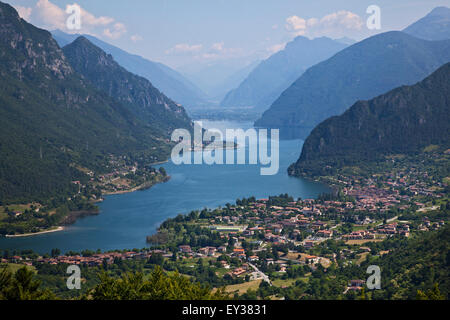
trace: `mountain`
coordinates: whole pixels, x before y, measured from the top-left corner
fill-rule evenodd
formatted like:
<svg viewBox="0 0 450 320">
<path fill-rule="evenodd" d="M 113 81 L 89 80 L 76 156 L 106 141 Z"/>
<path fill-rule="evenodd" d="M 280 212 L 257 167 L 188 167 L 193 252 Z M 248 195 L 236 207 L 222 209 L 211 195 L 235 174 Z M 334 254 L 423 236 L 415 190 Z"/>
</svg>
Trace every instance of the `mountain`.
<svg viewBox="0 0 450 320">
<path fill-rule="evenodd" d="M 293 138 L 300 138 L 305 139 L 315 126 L 330 116 L 339 115 L 358 100 L 367 100 L 402 85 L 411 85 L 422 79 L 450 60 L 450 40 L 438 41 L 429 41 L 416 38 L 401 32 L 387 32 L 366 39 L 345 49 L 329 59 L 314 66 L 309 69 L 285 91 L 280 96 L 255 124 L 261 127 L 282 128 L 281 134 Z"/>
<path fill-rule="evenodd" d="M 356 43 L 357 41 L 347 37 L 343 37 L 335 39 L 334 38 L 335 41 L 349 45 L 352 45 Z"/>
<path fill-rule="evenodd" d="M 415 153 L 430 145 L 438 145 L 445 149 L 450 147 L 450 63 L 447 63 L 424 80 L 412 86 L 403 86 L 368 101 L 359 101 L 343 114 L 329 118 L 316 127 L 305 141 L 301 155 L 297 163 L 289 168 L 289 173 L 295 175 L 300 175 L 304 173 L 316 174 L 328 167 L 334 168 L 365 161 L 375 160 L 381 156 L 389 154 L 401 154 Z"/>
<path fill-rule="evenodd" d="M 218 106 L 227 93 L 238 86 L 261 61 L 257 59 L 256 61 L 250 62 L 251 57 L 245 57 L 243 58 L 231 58 L 212 62 L 200 63 L 196 61 L 193 63 L 179 67 L 178 69 L 182 74 L 205 92 L 213 104 Z"/>
<path fill-rule="evenodd" d="M 87 35 L 82 35 L 105 52 L 112 55 L 117 63 L 126 69 L 130 72 L 146 78 L 157 88 L 167 96 L 176 102 L 181 104 L 187 108 L 204 104 L 207 96 L 197 87 L 178 72 L 163 64 L 148 60 L 136 55 L 131 54 L 119 48 L 109 44 L 93 36 Z M 59 30 L 55 30 L 51 32 L 56 41 L 63 47 L 72 42 L 81 35 L 77 34 L 68 34 Z"/>
<path fill-rule="evenodd" d="M 20 18 L 16 10 L 9 5 L 0 2 L 0 196 L 2 203 L 65 199 L 77 188 L 72 182 L 76 180 L 88 181 L 89 177 L 79 168 L 85 168 L 99 172 L 104 172 L 110 156 L 119 156 L 126 155 L 132 161 L 143 159 L 150 162 L 165 160 L 170 152 L 170 147 L 164 140 L 168 138 L 162 134 L 164 128 L 153 126 L 136 116 L 128 106 L 98 90 L 74 70 L 55 40 L 48 31 L 37 28 Z"/>
<path fill-rule="evenodd" d="M 238 87 L 261 62 L 261 60 L 257 60 L 234 72 L 216 85 L 216 90 L 212 92 L 214 93 L 213 97 L 218 97 L 219 103 L 224 99 L 226 94 L 230 91 Z"/>
<path fill-rule="evenodd" d="M 84 37 L 81 36 L 73 42 L 64 47 L 63 51 L 69 62 L 76 72 L 82 75 L 88 80 L 98 89 L 105 92 L 111 97 L 121 102 L 125 105 L 129 105 L 130 110 L 141 119 L 147 121 L 151 126 L 163 129 L 163 136 L 168 137 L 174 129 L 181 128 L 189 128 L 192 124 L 184 109 L 161 93 L 146 79 L 128 72 L 115 61 L 112 56 L 107 54 Z"/>
<path fill-rule="evenodd" d="M 327 59 L 347 46 L 346 44 L 324 37 L 318 38 L 311 40 L 305 37 L 299 36 L 287 44 L 284 50 L 278 52 L 259 64 L 239 86 L 228 93 L 221 103 L 222 107 L 236 107 L 251 106 L 256 107 L 262 111 L 266 110 L 278 96 L 296 80 L 306 69 L 319 62 Z"/>
<path fill-rule="evenodd" d="M 441 40 L 450 39 L 450 8 L 446 7 L 437 7 L 431 11 L 428 15 L 409 26 L 402 31 L 416 37 L 428 40 Z"/>
</svg>

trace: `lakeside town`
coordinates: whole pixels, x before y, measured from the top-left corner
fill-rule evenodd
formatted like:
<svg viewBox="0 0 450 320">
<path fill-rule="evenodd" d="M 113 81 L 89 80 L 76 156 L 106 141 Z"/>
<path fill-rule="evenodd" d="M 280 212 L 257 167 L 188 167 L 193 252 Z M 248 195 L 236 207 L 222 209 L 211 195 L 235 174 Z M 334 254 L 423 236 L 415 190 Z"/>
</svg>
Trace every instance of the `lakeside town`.
<svg viewBox="0 0 450 320">
<path fill-rule="evenodd" d="M 103 201 L 103 197 L 107 195 L 127 193 L 150 188 L 155 184 L 167 182 L 170 178 L 163 167 L 156 169 L 151 165 L 142 164 L 138 161 L 134 161 L 126 156 L 118 157 L 110 155 L 108 162 L 102 171 L 96 172 L 87 168 L 76 166 L 74 167 L 80 174 L 79 180 L 71 181 L 72 192 L 52 199 L 46 202 L 36 202 L 25 204 L 0 203 L 0 236 L 13 237 L 25 237 L 64 230 L 64 226 L 72 224 L 79 218 L 89 215 L 95 215 L 99 213 L 96 203 Z"/>
<path fill-rule="evenodd" d="M 256 290 L 264 281 L 269 287 L 287 288 L 308 280 L 313 272 L 337 267 L 358 266 L 365 261 L 389 254 L 390 250 L 377 245 L 392 239 L 396 241 L 411 238 L 420 238 L 422 233 L 439 230 L 448 223 L 448 215 L 440 211 L 448 209 L 448 178 L 437 179 L 426 172 L 427 167 L 413 167 L 409 170 L 403 170 L 401 164 L 382 174 L 371 174 L 363 176 L 336 175 L 327 179 L 334 181 L 335 194 L 322 195 L 317 199 L 295 199 L 286 194 L 265 199 L 238 199 L 235 204 L 213 209 L 205 209 L 166 220 L 159 229 L 157 234 L 148 237 L 149 248 L 109 252 L 71 253 L 22 257 L 19 253 L 4 255 L 1 262 L 27 265 L 31 267 L 42 264 L 57 265 L 79 265 L 91 267 L 106 267 L 122 261 L 165 261 L 170 268 L 188 276 L 198 275 L 198 269 L 209 274 L 208 283 L 226 287 L 229 292 L 241 295 L 252 289 Z M 349 279 L 342 293 L 359 292 L 364 289 L 365 279 Z M 427 155 L 437 161 L 442 160 L 442 156 Z M 447 161 L 448 152 L 444 156 Z"/>
</svg>

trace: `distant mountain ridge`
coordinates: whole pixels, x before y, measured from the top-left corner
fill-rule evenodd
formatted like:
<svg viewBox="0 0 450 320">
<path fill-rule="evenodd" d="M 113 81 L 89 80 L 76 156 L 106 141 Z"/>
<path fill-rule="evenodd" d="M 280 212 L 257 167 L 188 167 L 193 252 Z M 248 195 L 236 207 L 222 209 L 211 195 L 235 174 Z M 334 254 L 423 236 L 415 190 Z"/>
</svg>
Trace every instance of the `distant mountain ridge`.
<svg viewBox="0 0 450 320">
<path fill-rule="evenodd" d="M 428 15 L 409 26 L 402 31 L 416 37 L 428 40 L 441 40 L 450 39 L 450 8 L 446 7 L 437 7 L 431 11 Z"/>
<path fill-rule="evenodd" d="M 369 99 L 401 85 L 411 85 L 422 79 L 442 65 L 450 60 L 450 40 L 438 41 L 428 41 L 416 38 L 404 33 L 394 31 L 373 36 L 343 50 L 331 58 L 314 66 L 309 69 L 285 91 L 280 96 L 255 124 L 260 127 L 281 128 L 288 132 L 289 137 L 305 139 L 315 126 L 329 117 L 340 114 L 357 101 Z"/>
<path fill-rule="evenodd" d="M 289 174 L 294 175 L 323 175 L 343 166 L 357 165 L 360 161 L 372 161 L 389 154 L 404 154 L 420 152 L 424 148 L 430 145 L 438 145 L 444 150 L 450 147 L 450 63 L 447 63 L 424 80 L 412 86 L 403 86 L 368 101 L 359 101 L 342 115 L 329 118 L 316 127 L 305 141 L 299 160 L 289 168 Z"/>
<path fill-rule="evenodd" d="M 87 35 L 82 35 L 87 39 L 107 53 L 112 55 L 117 62 L 128 71 L 135 74 L 143 77 L 149 80 L 154 86 L 168 97 L 177 103 L 181 104 L 187 108 L 204 104 L 206 100 L 206 95 L 197 87 L 178 72 L 163 64 L 151 61 L 136 55 L 131 54 L 119 48 L 109 44 L 93 36 Z M 74 41 L 81 34 L 68 34 L 58 30 L 53 30 L 52 35 L 62 47 Z"/>
<path fill-rule="evenodd" d="M 191 65 L 180 67 L 179 71 L 188 79 L 198 86 L 200 88 L 208 95 L 209 99 L 213 106 L 219 106 L 224 97 L 229 91 L 238 87 L 260 62 L 260 59 L 250 63 L 246 63 L 238 59 L 235 60 L 231 59 L 220 62 L 211 63 L 206 66 L 198 66 Z"/>
<path fill-rule="evenodd" d="M 263 111 L 270 107 L 273 101 L 287 88 L 308 68 L 317 63 L 330 57 L 348 46 L 347 44 L 325 37 L 318 38 L 311 40 L 305 37 L 300 36 L 287 44 L 284 50 L 278 52 L 259 64 L 239 86 L 239 87 L 229 92 L 220 104 L 224 107 L 244 107 L 253 106 Z"/>
</svg>

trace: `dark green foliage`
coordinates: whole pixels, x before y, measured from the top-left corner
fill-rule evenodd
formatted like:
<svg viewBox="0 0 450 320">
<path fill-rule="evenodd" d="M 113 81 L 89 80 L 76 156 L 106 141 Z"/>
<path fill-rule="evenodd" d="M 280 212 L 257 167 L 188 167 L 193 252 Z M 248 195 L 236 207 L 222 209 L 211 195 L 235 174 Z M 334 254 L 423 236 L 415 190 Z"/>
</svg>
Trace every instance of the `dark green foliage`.
<svg viewBox="0 0 450 320">
<path fill-rule="evenodd" d="M 130 106 L 114 99 L 93 87 L 88 81 L 74 71 L 56 42 L 47 31 L 35 27 L 20 18 L 14 8 L 6 4 L 0 3 L 0 197 L 3 203 L 44 201 L 57 196 L 65 199 L 79 190 L 71 181 L 77 180 L 85 183 L 89 178 L 75 167 L 81 166 L 99 173 L 106 172 L 105 166 L 110 154 L 117 156 L 126 155 L 131 161 L 152 162 L 166 160 L 171 147 L 166 142 L 169 126 L 155 126 L 156 121 L 150 122 L 140 118 Z M 182 108 L 171 109 L 170 113 L 177 113 L 184 124 L 186 119 Z"/>
<path fill-rule="evenodd" d="M 371 264 L 376 264 L 381 267 L 382 275 L 382 292 L 384 299 L 417 299 L 417 291 L 424 291 L 433 290 L 437 284 L 442 296 L 448 299 L 450 291 L 450 282 L 448 276 L 450 269 L 450 228 L 447 226 L 440 231 L 425 233 L 419 237 L 408 240 L 405 245 L 396 240 L 391 242 L 394 247 L 391 253 L 385 255 L 380 259 L 375 262 L 367 261 L 361 265 L 361 269 L 365 269 Z"/>
<path fill-rule="evenodd" d="M 55 297 L 49 290 L 40 290 L 40 281 L 34 279 L 34 273 L 25 267 L 22 267 L 14 274 L 8 271 L 7 268 L 0 270 L 0 300 L 42 300 L 55 299 Z"/>
<path fill-rule="evenodd" d="M 225 297 L 220 290 L 213 294 L 209 289 L 198 284 L 192 283 L 185 277 L 181 276 L 177 273 L 173 276 L 169 276 L 164 273 L 161 268 L 157 267 L 150 275 L 148 280 L 144 280 L 142 273 L 130 273 L 123 276 L 119 279 L 112 278 L 105 273 L 99 274 L 100 283 L 95 287 L 90 295 L 95 300 L 209 300 L 224 299 Z"/>
</svg>

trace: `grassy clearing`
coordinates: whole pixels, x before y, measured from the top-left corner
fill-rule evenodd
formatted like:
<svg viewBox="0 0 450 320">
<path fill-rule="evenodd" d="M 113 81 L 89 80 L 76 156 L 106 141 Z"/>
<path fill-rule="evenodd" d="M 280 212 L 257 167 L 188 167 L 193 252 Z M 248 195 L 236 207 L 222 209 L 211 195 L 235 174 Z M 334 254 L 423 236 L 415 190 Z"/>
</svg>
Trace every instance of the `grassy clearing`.
<svg viewBox="0 0 450 320">
<path fill-rule="evenodd" d="M 262 280 L 258 280 L 247 282 L 245 282 L 241 284 L 230 285 L 226 287 L 225 291 L 231 293 L 237 292 L 241 295 L 245 293 L 250 289 L 254 290 L 258 289 L 260 284 L 261 284 Z"/>
<path fill-rule="evenodd" d="M 277 279 L 273 281 L 272 280 L 272 284 L 277 287 L 283 288 L 284 287 L 288 287 L 295 283 L 295 282 L 300 279 L 284 279 L 286 280 L 281 279 Z"/>
<path fill-rule="evenodd" d="M 370 242 L 380 242 L 384 240 L 385 239 L 363 239 L 361 240 L 349 240 L 345 242 L 348 245 L 359 245 Z"/>
<path fill-rule="evenodd" d="M 358 255 L 359 257 L 359 258 L 356 262 L 357 265 L 359 265 L 363 262 L 364 262 L 366 258 L 369 253 L 370 252 L 365 252 L 363 253 L 362 253 Z"/>
<path fill-rule="evenodd" d="M 5 268 L 9 269 L 7 270 L 13 273 L 18 272 L 16 271 L 20 269 L 25 266 L 24 265 L 20 264 L 10 263 L 6 263 L 8 264 L 0 264 L 0 271 L 4 269 Z M 37 271 L 35 267 L 31 266 L 26 266 L 29 270 L 31 270 L 36 273 L 37 273 Z"/>
</svg>

